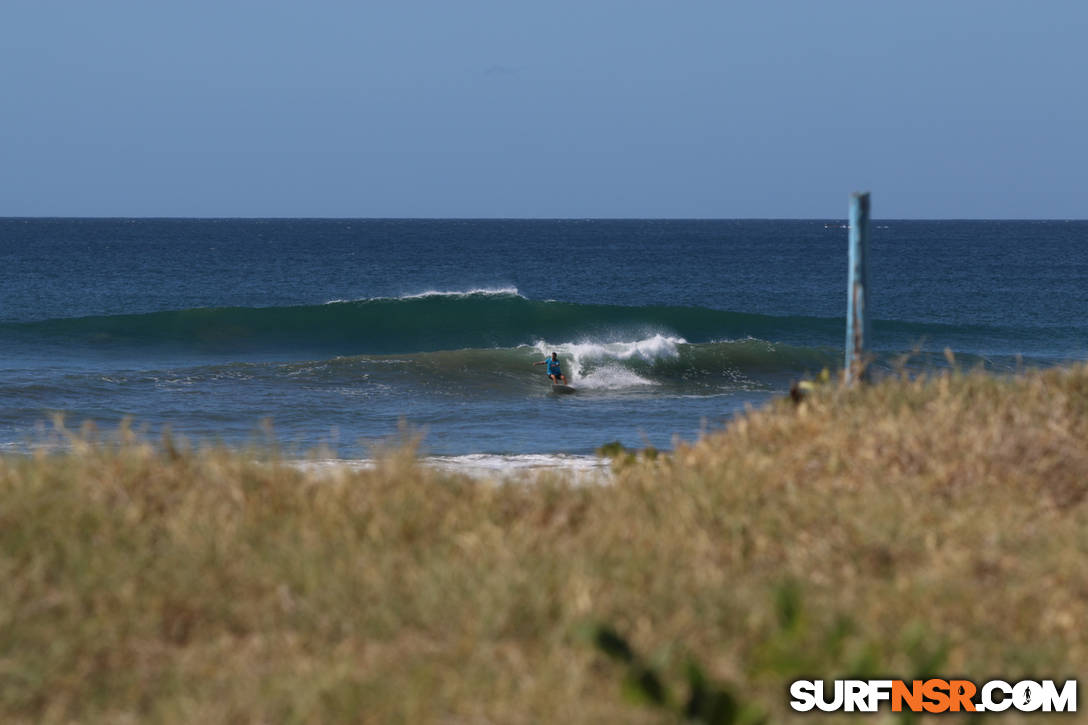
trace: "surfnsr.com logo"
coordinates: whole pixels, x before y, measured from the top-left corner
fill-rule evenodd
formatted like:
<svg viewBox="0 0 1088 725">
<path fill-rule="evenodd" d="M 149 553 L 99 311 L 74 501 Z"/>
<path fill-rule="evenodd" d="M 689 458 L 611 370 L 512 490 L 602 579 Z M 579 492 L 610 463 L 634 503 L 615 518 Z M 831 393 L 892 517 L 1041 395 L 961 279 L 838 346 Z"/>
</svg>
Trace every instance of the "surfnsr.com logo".
<svg viewBox="0 0 1088 725">
<path fill-rule="evenodd" d="M 991 680 L 979 686 L 968 680 L 934 678 L 925 680 L 834 680 L 832 684 L 821 680 L 796 680 L 790 686 L 790 705 L 794 711 L 805 712 L 817 709 L 826 712 L 876 712 L 886 706 L 893 712 L 938 713 L 952 712 L 985 713 L 1012 710 L 1023 712 L 1077 712 L 1077 680 L 1068 680 L 1060 687 L 1052 680 L 1008 682 L 1001 680 Z"/>
</svg>

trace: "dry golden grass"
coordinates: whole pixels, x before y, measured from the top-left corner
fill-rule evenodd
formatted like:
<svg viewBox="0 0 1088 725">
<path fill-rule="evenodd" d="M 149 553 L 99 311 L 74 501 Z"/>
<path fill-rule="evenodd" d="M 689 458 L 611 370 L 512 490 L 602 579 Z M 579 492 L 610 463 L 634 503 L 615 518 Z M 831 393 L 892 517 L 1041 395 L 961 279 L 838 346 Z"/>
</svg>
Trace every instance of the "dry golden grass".
<svg viewBox="0 0 1088 725">
<path fill-rule="evenodd" d="M 533 485 L 497 485 L 438 473 L 416 465 L 409 450 L 389 455 L 375 470 L 314 473 L 229 451 L 179 452 L 168 446 L 90 444 L 71 454 L 0 458 L 0 717 L 4 722 L 661 722 L 662 715 L 622 699 L 618 671 L 579 634 L 586 622 L 608 622 L 675 679 L 690 656 L 777 722 L 788 721 L 786 683 L 799 676 L 954 674 L 971 678 L 1076 677 L 1088 668 L 1088 368 L 1077 367 L 1002 379 L 976 374 L 887 382 L 857 390 L 824 389 L 797 406 L 785 401 L 741 417 L 725 431 L 664 457 L 624 467 L 606 486 L 575 486 L 546 476 Z"/>
</svg>

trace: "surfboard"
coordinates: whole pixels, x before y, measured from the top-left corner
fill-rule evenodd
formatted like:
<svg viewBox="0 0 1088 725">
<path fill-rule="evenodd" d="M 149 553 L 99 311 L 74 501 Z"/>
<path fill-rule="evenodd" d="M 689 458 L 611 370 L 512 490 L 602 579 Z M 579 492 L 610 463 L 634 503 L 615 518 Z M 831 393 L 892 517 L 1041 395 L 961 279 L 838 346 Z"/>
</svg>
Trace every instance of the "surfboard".
<svg viewBox="0 0 1088 725">
<path fill-rule="evenodd" d="M 559 384 L 552 384 L 552 393 L 557 394 L 572 394 L 576 392 L 574 388 L 567 385 Z"/>
</svg>

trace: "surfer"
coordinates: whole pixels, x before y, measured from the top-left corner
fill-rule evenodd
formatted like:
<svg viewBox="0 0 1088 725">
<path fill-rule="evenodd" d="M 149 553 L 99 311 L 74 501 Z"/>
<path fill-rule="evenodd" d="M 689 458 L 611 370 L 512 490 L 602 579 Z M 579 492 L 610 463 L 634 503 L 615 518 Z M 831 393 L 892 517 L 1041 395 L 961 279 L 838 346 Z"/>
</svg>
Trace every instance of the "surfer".
<svg viewBox="0 0 1088 725">
<path fill-rule="evenodd" d="M 541 365 L 548 364 L 547 372 L 554 385 L 561 382 L 566 385 L 567 379 L 562 373 L 556 352 L 552 352 L 551 358 L 533 363 L 534 365 Z"/>
</svg>

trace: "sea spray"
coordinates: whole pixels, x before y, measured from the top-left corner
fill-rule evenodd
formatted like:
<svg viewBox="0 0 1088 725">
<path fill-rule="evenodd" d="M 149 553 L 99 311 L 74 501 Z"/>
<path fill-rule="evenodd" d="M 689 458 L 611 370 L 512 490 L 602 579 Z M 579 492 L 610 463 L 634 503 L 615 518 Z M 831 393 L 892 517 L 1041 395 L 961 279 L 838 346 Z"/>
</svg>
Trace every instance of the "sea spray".
<svg viewBox="0 0 1088 725">
<path fill-rule="evenodd" d="M 598 389 L 618 389 L 641 385 L 656 385 L 656 381 L 642 376 L 622 364 L 635 358 L 651 365 L 662 359 L 676 359 L 679 355 L 677 345 L 686 344 L 685 339 L 658 334 L 645 339 L 630 341 L 607 342 L 603 343 L 590 341 L 571 343 L 550 344 L 539 340 L 533 347 L 546 356 L 552 351 L 559 352 L 563 359 L 569 361 L 569 379 L 583 388 Z"/>
</svg>

